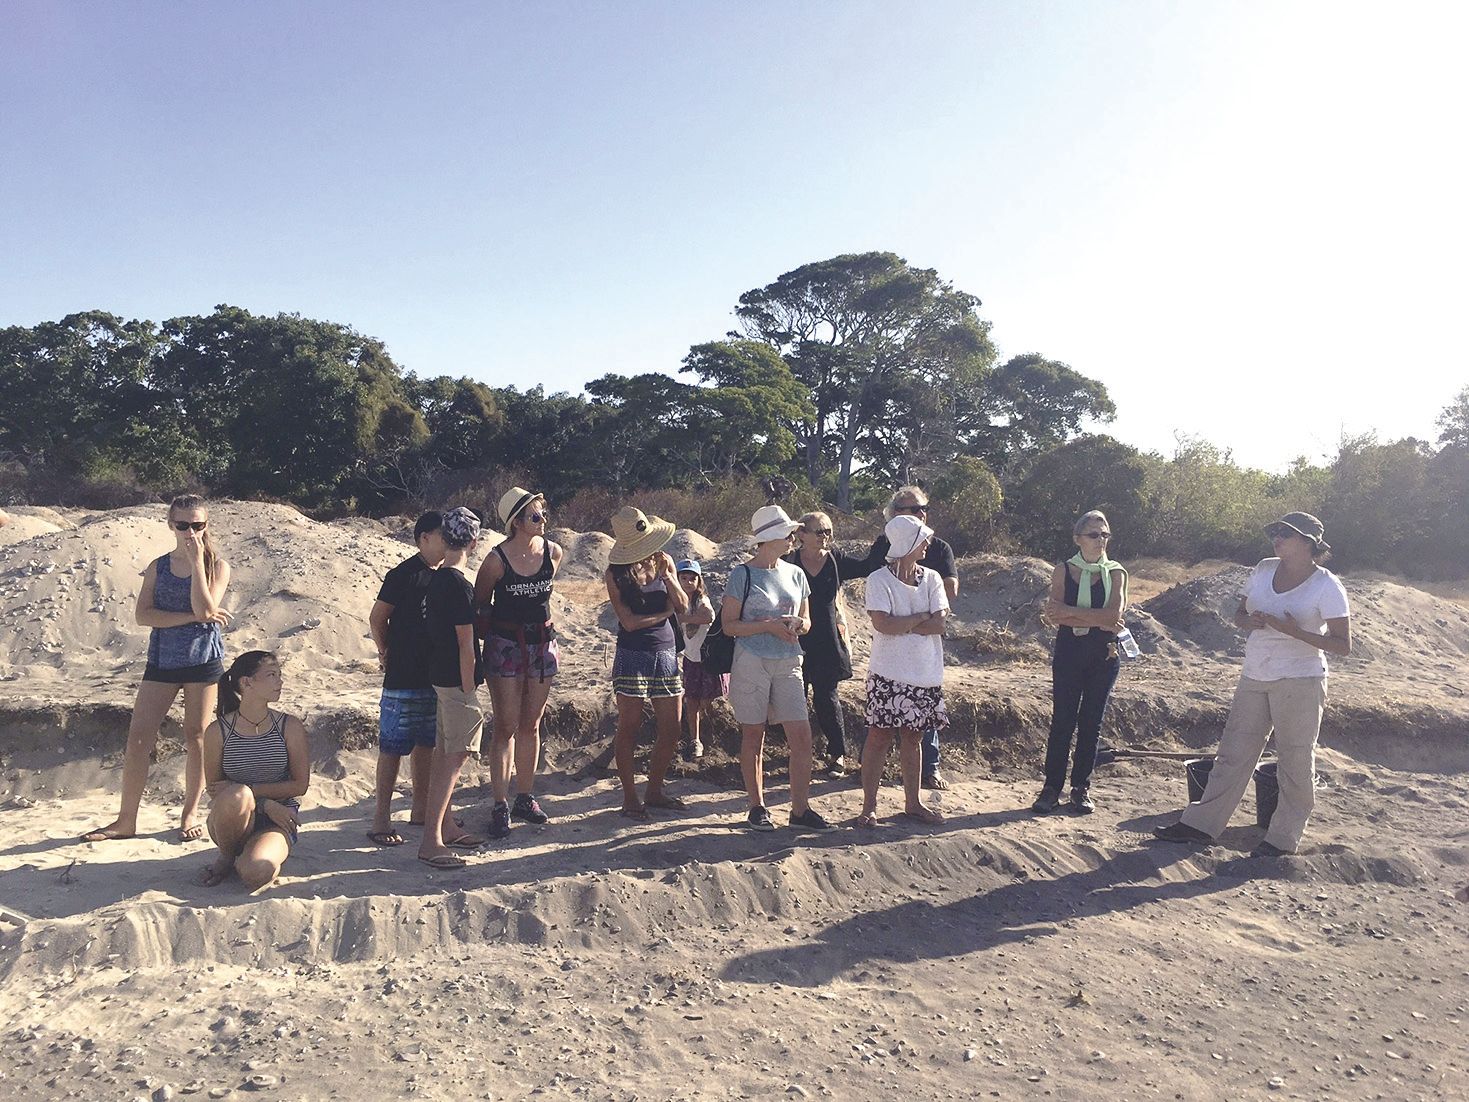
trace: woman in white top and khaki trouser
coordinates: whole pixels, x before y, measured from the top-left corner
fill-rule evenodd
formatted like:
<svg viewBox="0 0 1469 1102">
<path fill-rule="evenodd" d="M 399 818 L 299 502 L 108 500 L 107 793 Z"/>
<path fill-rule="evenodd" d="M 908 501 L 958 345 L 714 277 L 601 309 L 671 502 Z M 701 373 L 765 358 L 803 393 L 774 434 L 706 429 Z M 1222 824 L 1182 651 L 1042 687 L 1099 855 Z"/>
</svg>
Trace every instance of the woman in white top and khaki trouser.
<svg viewBox="0 0 1469 1102">
<path fill-rule="evenodd" d="M 1310 514 L 1289 513 L 1266 528 L 1277 556 L 1260 561 L 1250 576 L 1233 619 L 1248 634 L 1243 671 L 1204 794 L 1184 811 L 1179 821 L 1154 832 L 1164 841 L 1210 842 L 1223 831 L 1249 783 L 1270 733 L 1274 732 L 1278 759 L 1279 802 L 1257 856 L 1278 856 L 1296 851 L 1314 804 L 1314 753 L 1327 694 L 1327 653 L 1345 657 L 1351 649 L 1348 599 L 1340 580 L 1319 565 L 1329 554 L 1322 523 Z"/>
</svg>

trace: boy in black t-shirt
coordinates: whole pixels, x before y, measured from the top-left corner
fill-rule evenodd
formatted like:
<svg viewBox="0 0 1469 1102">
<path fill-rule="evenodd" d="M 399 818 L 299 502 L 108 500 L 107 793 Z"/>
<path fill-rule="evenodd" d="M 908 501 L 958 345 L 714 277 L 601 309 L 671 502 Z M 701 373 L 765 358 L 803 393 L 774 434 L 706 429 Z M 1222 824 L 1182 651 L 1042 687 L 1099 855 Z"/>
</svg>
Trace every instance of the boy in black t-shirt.
<svg viewBox="0 0 1469 1102">
<path fill-rule="evenodd" d="M 441 531 L 446 553 L 440 568 L 431 580 L 424 598 L 424 614 L 428 640 L 429 673 L 436 697 L 436 737 L 429 788 L 425 827 L 418 858 L 436 869 L 462 868 L 467 862 L 449 848 L 472 849 L 484 844 L 484 838 L 466 832 L 452 816 L 450 803 L 461 769 L 470 754 L 479 750 L 485 717 L 476 694 L 484 676 L 474 634 L 474 585 L 464 566 L 481 529 L 476 515 L 462 506 L 444 514 Z"/>
<path fill-rule="evenodd" d="M 379 846 L 400 846 L 405 840 L 392 825 L 391 803 L 403 755 L 411 756 L 412 802 L 409 825 L 424 823 L 435 734 L 436 698 L 427 666 L 428 642 L 423 615 L 423 602 L 427 587 L 445 554 L 439 511 L 430 511 L 419 517 L 413 532 L 418 551 L 386 574 L 370 615 L 370 629 L 384 676 L 380 707 L 380 749 L 376 772 L 376 811 L 368 837 Z"/>
</svg>

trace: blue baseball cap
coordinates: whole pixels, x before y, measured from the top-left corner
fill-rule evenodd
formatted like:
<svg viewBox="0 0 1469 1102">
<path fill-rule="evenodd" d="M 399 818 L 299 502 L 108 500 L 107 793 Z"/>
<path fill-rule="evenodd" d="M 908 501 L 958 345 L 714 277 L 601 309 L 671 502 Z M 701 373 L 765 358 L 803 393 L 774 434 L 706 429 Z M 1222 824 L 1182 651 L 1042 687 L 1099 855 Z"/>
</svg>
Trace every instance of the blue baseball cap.
<svg viewBox="0 0 1469 1102">
<path fill-rule="evenodd" d="M 682 573 L 687 572 L 702 576 L 702 569 L 700 564 L 697 560 L 689 559 L 678 561 L 675 567 L 676 573 Z"/>
</svg>

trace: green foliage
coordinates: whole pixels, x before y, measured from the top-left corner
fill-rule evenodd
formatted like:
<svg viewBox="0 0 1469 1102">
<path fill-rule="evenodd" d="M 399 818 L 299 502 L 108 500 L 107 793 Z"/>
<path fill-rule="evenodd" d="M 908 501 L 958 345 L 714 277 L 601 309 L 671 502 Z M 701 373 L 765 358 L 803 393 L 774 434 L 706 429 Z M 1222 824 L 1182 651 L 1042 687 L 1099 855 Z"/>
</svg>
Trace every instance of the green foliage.
<svg viewBox="0 0 1469 1102">
<path fill-rule="evenodd" d="M 1089 509 L 1101 509 L 1107 514 L 1117 546 L 1113 550 L 1114 555 L 1148 553 L 1148 504 L 1145 491 L 1153 458 L 1106 435 L 1086 435 L 1035 456 L 1008 497 L 1013 532 L 1029 552 L 1047 558 L 1070 553 L 1073 521 Z"/>
<path fill-rule="evenodd" d="M 1000 482 L 981 460 L 961 455 L 928 486 L 934 511 L 932 523 L 954 547 L 957 554 L 968 554 L 989 548 L 993 544 L 995 523 L 1004 500 Z"/>
<path fill-rule="evenodd" d="M 1469 446 L 1469 387 L 1465 387 L 1441 413 L 1436 423 L 1441 432 L 1439 443 L 1446 445 Z"/>
<path fill-rule="evenodd" d="M 1278 513 L 1266 493 L 1269 480 L 1263 472 L 1237 467 L 1228 451 L 1196 438 L 1183 438 L 1170 461 L 1150 460 L 1143 490 L 1147 504 L 1146 527 L 1138 533 L 1152 555 L 1188 561 L 1206 558 L 1247 558 L 1261 547 L 1260 531 Z"/>
</svg>

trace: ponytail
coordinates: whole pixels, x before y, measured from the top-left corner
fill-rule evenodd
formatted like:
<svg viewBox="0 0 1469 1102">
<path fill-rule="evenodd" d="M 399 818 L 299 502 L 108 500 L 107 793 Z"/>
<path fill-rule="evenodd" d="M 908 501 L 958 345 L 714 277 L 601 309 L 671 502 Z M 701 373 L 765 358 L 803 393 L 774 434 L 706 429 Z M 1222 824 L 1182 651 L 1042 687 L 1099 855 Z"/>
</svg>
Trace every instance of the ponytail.
<svg viewBox="0 0 1469 1102">
<path fill-rule="evenodd" d="M 240 689 L 240 682 L 242 678 L 255 676 L 266 661 L 273 661 L 277 658 L 272 652 L 253 650 L 244 653 L 237 657 L 218 682 L 218 699 L 216 709 L 217 716 L 221 718 L 228 714 L 239 710 L 241 700 Z"/>
<path fill-rule="evenodd" d="M 216 573 L 218 556 L 213 546 L 208 527 L 200 532 L 206 583 L 212 586 Z M 195 494 L 177 495 L 169 504 L 168 517 L 171 522 L 176 511 L 192 511 L 197 510 L 207 512 L 207 501 L 202 497 Z"/>
</svg>

